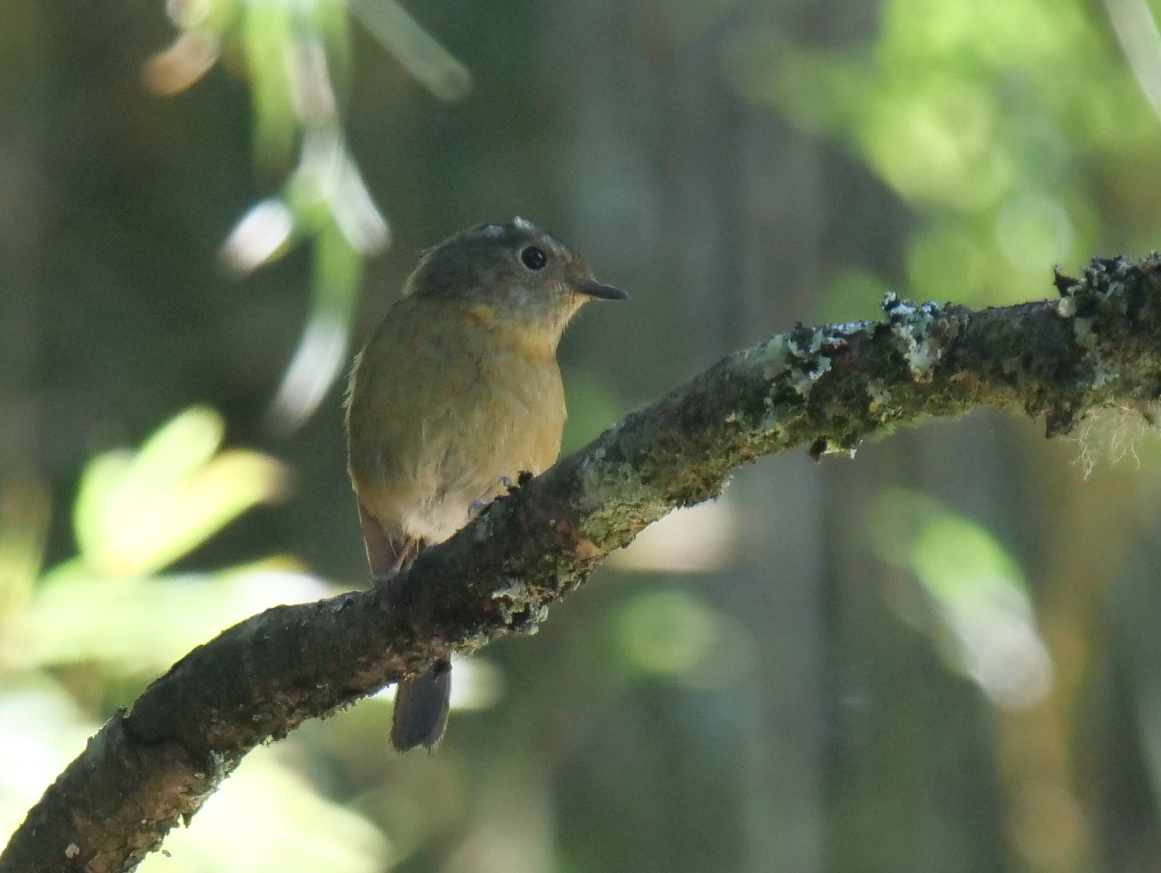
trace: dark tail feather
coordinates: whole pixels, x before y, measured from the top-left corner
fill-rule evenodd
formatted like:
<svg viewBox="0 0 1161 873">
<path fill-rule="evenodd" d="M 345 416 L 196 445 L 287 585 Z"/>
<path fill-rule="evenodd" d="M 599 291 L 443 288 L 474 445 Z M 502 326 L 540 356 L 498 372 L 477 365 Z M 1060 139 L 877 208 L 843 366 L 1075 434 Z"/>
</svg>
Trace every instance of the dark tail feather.
<svg viewBox="0 0 1161 873">
<path fill-rule="evenodd" d="M 390 739 L 393 746 L 400 752 L 406 752 L 418 746 L 423 746 L 430 749 L 438 743 L 445 730 L 449 708 L 451 663 L 441 659 L 433 664 L 426 672 L 412 678 L 401 681 L 397 686 Z"/>
</svg>

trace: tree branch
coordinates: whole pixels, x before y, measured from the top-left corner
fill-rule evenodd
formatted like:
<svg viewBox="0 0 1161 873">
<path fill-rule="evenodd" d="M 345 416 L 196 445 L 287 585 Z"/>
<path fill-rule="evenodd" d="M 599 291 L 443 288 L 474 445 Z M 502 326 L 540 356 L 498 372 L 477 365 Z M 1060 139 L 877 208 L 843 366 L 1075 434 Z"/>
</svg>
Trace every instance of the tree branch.
<svg viewBox="0 0 1161 873">
<path fill-rule="evenodd" d="M 1079 280 L 1056 275 L 1060 299 L 975 312 L 959 305 L 910 305 L 888 294 L 883 321 L 795 329 L 723 360 L 651 406 L 627 416 L 594 442 L 497 502 L 449 542 L 424 552 L 407 573 L 387 585 L 309 604 L 274 608 L 232 627 L 185 657 L 141 694 L 129 712 L 118 711 L 42 797 L 0 857 L 0 873 L 128 871 L 159 845 L 171 826 L 192 816 L 248 751 L 311 718 L 326 715 L 382 688 L 450 651 L 472 651 L 501 636 L 530 631 L 545 618 L 548 605 L 579 586 L 602 558 L 674 508 L 716 497 L 735 468 L 759 456 L 805 445 L 813 456 L 852 451 L 864 440 L 926 416 L 960 415 L 980 406 L 1011 408 L 1046 419 L 1048 437 L 1069 431 L 1078 420 L 1101 407 L 1134 410 L 1149 420 L 1161 391 L 1161 258 L 1154 255 L 1135 265 L 1124 259 L 1094 261 Z"/>
</svg>

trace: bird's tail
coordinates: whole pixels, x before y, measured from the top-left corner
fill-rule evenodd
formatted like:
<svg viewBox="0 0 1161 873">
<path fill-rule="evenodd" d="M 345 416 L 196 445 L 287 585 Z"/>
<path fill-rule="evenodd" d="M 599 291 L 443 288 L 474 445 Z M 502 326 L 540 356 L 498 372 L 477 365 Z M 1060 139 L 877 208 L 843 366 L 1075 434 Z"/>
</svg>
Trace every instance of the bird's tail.
<svg viewBox="0 0 1161 873">
<path fill-rule="evenodd" d="M 451 684 L 451 663 L 446 659 L 440 659 L 422 674 L 401 681 L 397 687 L 390 738 L 393 746 L 401 753 L 420 746 L 431 749 L 438 743 L 444 732 L 448 716 Z"/>
</svg>

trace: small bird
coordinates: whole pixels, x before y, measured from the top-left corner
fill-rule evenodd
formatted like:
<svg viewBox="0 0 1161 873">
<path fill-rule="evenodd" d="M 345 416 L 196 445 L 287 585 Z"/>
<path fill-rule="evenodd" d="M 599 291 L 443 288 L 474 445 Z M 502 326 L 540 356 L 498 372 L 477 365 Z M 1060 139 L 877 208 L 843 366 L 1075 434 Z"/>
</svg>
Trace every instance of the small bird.
<svg viewBox="0 0 1161 873">
<path fill-rule="evenodd" d="M 565 327 L 584 303 L 592 299 L 621 300 L 629 296 L 619 289 L 596 281 L 588 265 L 558 238 L 519 218 L 510 223 L 482 225 L 459 233 L 426 253 L 403 287 L 403 297 L 390 306 L 355 361 L 345 404 L 349 467 L 372 575 L 381 582 L 406 567 L 423 547 L 446 540 L 526 473 L 537 475 L 557 460 L 567 410 L 555 352 Z M 391 742 L 398 751 L 435 746 L 446 728 L 451 664 L 443 659 L 422 674 L 401 680 L 396 693 Z"/>
</svg>

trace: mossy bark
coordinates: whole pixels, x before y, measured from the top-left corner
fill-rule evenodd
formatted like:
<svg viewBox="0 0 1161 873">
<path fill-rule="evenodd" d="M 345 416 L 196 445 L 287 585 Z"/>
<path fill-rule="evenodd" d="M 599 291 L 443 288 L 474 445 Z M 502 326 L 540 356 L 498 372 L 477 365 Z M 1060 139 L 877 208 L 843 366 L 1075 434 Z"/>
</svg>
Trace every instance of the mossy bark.
<svg viewBox="0 0 1161 873">
<path fill-rule="evenodd" d="M 424 552 L 406 574 L 380 586 L 305 605 L 277 607 L 243 622 L 187 655 L 140 696 L 130 711 L 118 711 L 46 792 L 0 857 L 0 873 L 131 871 L 178 821 L 187 820 L 252 747 L 284 735 L 306 719 L 328 715 L 453 651 L 473 650 L 500 636 L 532 631 L 556 599 L 579 586 L 602 558 L 673 509 L 714 498 L 737 467 L 759 456 L 804 446 L 816 459 L 828 453 L 852 453 L 863 441 L 925 417 L 962 415 L 981 405 L 1013 409 L 1045 420 L 1048 437 L 1069 431 L 1081 418 L 1105 407 L 1151 418 L 1161 390 L 1161 259 L 1155 256 L 1135 264 L 1123 259 L 1094 261 L 1079 280 L 1056 275 L 1060 299 L 978 311 L 955 305 L 910 305 L 888 294 L 882 321 L 796 329 L 730 356 L 649 407 L 633 413 L 583 449 L 491 505 L 481 517 L 446 543 Z"/>
</svg>

